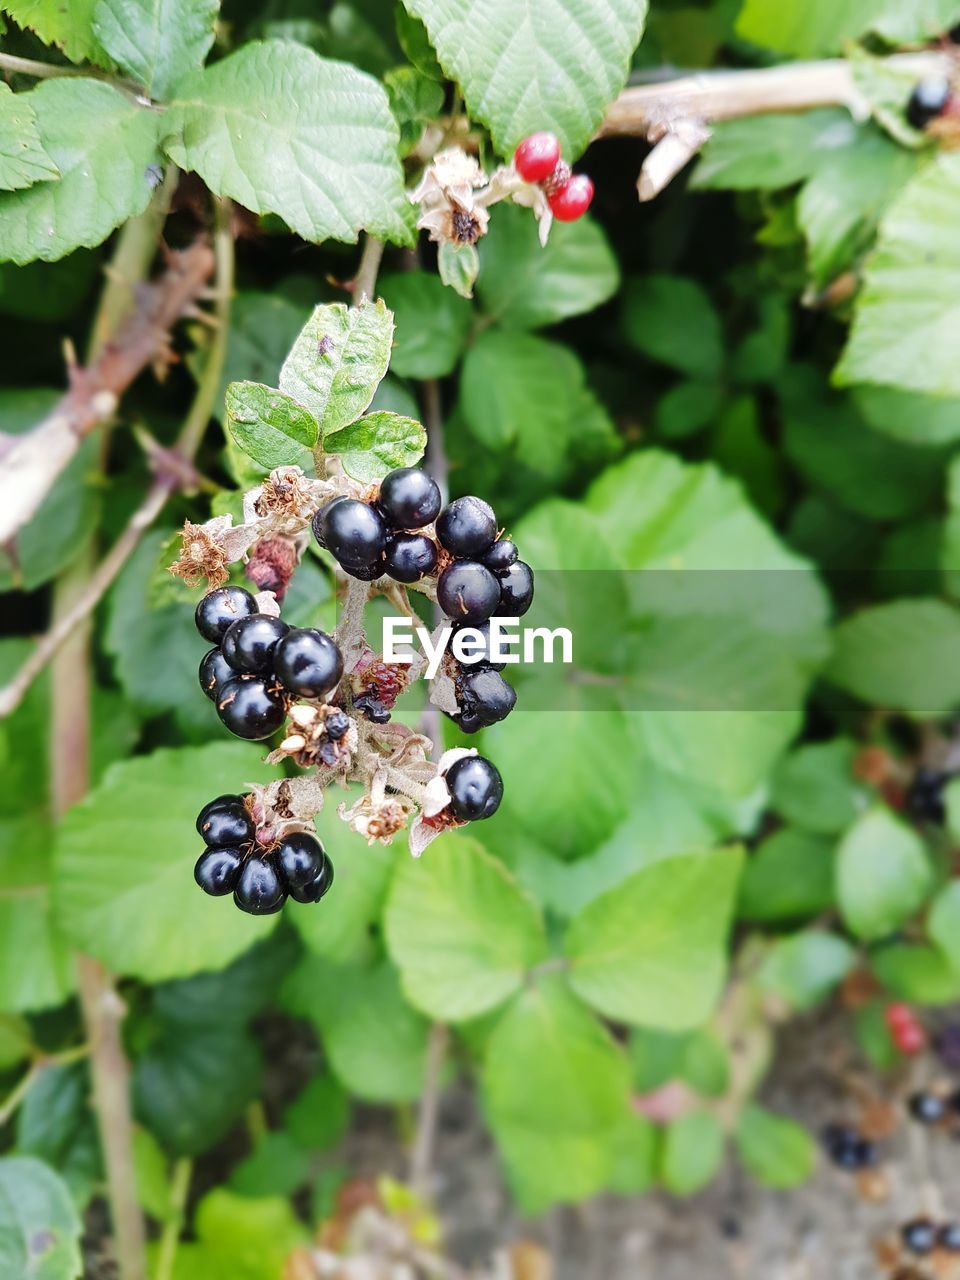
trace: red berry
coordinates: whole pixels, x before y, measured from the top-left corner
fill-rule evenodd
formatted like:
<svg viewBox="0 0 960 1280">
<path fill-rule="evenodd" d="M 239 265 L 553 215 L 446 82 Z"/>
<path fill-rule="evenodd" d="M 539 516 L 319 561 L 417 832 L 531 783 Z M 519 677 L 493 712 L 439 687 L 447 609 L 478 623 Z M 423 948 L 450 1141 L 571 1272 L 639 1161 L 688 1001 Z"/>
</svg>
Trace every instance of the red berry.
<svg viewBox="0 0 960 1280">
<path fill-rule="evenodd" d="M 527 137 L 517 147 L 514 156 L 514 165 L 520 177 L 526 182 L 537 183 L 544 181 L 551 176 L 560 158 L 560 145 L 556 136 L 549 132 L 538 132 Z"/>
<path fill-rule="evenodd" d="M 914 1055 L 923 1052 L 926 1047 L 927 1039 L 925 1031 L 911 1008 L 904 1003 L 892 1003 L 886 1009 L 886 1021 L 896 1048 L 904 1055 Z"/>
<path fill-rule="evenodd" d="M 915 1017 L 911 1008 L 903 1003 L 891 1003 L 886 1008 L 885 1015 L 888 1026 L 892 1032 L 899 1027 L 915 1024 Z"/>
<path fill-rule="evenodd" d="M 558 221 L 571 222 L 581 218 L 591 204 L 594 192 L 594 184 L 586 174 L 575 174 L 566 185 L 554 194 L 548 197 L 550 208 Z"/>
</svg>

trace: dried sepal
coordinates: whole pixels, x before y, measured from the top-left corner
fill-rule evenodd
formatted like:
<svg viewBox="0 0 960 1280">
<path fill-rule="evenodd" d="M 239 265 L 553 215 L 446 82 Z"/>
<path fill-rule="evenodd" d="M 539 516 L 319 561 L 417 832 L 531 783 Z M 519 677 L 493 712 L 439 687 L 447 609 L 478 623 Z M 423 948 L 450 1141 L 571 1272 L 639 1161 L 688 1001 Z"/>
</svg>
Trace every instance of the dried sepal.
<svg viewBox="0 0 960 1280">
<path fill-rule="evenodd" d="M 220 517 L 201 526 L 185 520 L 181 536 L 181 545 L 178 559 L 168 567 L 168 573 L 180 578 L 190 587 L 195 587 L 205 580 L 209 591 L 225 584 L 229 577 L 227 552 L 219 535 L 224 517 Z"/>
<path fill-rule="evenodd" d="M 546 246 L 554 218 L 546 192 L 540 185 L 528 183 L 521 179 L 512 164 L 499 167 L 492 176 L 488 186 L 479 199 L 481 203 L 488 205 L 507 199 L 518 205 L 532 209 L 538 221 L 538 233 L 541 246 Z"/>
<path fill-rule="evenodd" d="M 406 828 L 410 815 L 416 810 L 413 803 L 408 797 L 386 792 L 386 770 L 380 769 L 374 776 L 369 790 L 348 808 L 345 802 L 338 805 L 338 815 L 355 832 L 363 836 L 369 845 L 378 842 L 387 845 L 391 843 L 395 834 Z"/>
<path fill-rule="evenodd" d="M 409 195 L 411 202 L 420 206 L 417 227 L 428 232 L 429 239 L 437 243 L 450 243 L 456 245 L 473 244 L 486 233 L 490 215 L 476 196 L 477 189 L 485 186 L 487 179 L 477 160 L 459 148 L 450 148 L 438 154 L 424 172 L 420 182 Z"/>
<path fill-rule="evenodd" d="M 356 723 L 351 718 L 345 732 L 333 738 L 327 729 L 327 720 L 334 715 L 344 715 L 340 709 L 330 704 L 297 703 L 290 708 L 287 732 L 279 747 L 267 757 L 268 763 L 278 763 L 289 759 L 302 768 L 316 767 L 339 770 L 345 774 L 351 766 L 360 742 Z"/>
</svg>

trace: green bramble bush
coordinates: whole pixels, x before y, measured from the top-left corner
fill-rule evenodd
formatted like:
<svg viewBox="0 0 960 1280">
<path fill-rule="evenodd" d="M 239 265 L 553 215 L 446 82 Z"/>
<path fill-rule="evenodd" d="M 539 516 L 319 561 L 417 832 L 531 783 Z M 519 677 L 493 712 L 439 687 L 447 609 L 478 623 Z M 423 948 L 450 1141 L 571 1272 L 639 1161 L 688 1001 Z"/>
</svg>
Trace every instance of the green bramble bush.
<svg viewBox="0 0 960 1280">
<path fill-rule="evenodd" d="M 796 0 L 516 5 L 505 0 L 344 0 L 322 5 L 244 0 L 19 0 L 0 9 L 0 571 L 7 624 L 0 655 L 0 1273 L 63 1280 L 80 1275 L 83 1216 L 104 1196 L 121 1280 L 325 1275 L 311 1240 L 345 1175 L 335 1152 L 356 1103 L 427 1117 L 454 1074 L 471 1082 L 517 1206 L 529 1214 L 605 1192 L 690 1194 L 710 1183 L 730 1150 L 760 1182 L 788 1189 L 811 1175 L 816 1138 L 758 1100 L 785 1019 L 839 1001 L 857 1051 L 880 1074 L 930 1049 L 927 1009 L 960 999 L 958 672 L 960 366 L 954 340 L 960 292 L 956 0 L 848 0 L 812 9 Z M 538 586 L 530 617 L 572 627 L 575 674 L 445 667 L 431 683 L 382 660 L 377 631 L 384 612 L 472 622 L 531 607 L 532 577 Z M 421 1168 L 411 1189 L 383 1180 L 378 1205 L 425 1247 L 437 1243 Z M 825 1150 L 843 1168 L 868 1167 L 877 1154 L 868 1136 L 834 1127 Z M 227 585 L 255 623 L 230 634 L 207 593 Z M 309 1073 L 284 1069 L 282 1042 L 308 1045 Z M 395 475 L 423 466 L 419 515 Z M 730 69 L 691 88 L 673 69 Z M 924 1094 L 913 1114 L 939 1124 L 943 1108 Z"/>
</svg>

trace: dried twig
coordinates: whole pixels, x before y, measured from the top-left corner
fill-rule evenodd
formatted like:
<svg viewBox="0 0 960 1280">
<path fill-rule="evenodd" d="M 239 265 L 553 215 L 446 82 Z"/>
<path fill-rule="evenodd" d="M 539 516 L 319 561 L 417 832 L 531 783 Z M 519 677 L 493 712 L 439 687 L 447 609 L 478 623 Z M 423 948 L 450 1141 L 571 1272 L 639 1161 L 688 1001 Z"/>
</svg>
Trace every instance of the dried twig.
<svg viewBox="0 0 960 1280">
<path fill-rule="evenodd" d="M 444 1024 L 436 1023 L 431 1028 L 428 1039 L 423 1091 L 420 1100 L 417 1116 L 416 1130 L 410 1163 L 410 1182 L 413 1189 L 419 1196 L 428 1194 L 437 1126 L 443 1069 L 448 1040 L 448 1029 Z"/>
</svg>

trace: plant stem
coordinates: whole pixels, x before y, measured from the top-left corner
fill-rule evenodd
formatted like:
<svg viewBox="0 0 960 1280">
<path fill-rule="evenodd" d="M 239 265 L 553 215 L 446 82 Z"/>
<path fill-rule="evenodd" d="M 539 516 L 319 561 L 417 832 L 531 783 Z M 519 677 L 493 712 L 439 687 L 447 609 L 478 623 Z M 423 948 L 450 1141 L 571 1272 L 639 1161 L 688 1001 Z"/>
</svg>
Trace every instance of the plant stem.
<svg viewBox="0 0 960 1280">
<path fill-rule="evenodd" d="M 71 66 L 51 64 L 6 53 L 0 53 L 0 72 L 23 75 L 39 79 L 66 77 L 77 77 L 92 78 L 104 81 L 110 84 L 139 105 L 149 106 L 150 102 L 143 88 L 131 81 L 112 75 L 108 72 L 93 66 Z"/>
<path fill-rule="evenodd" d="M 410 1164 L 410 1183 L 415 1193 L 424 1197 L 429 1191 L 432 1162 L 437 1126 L 442 1073 L 448 1042 L 448 1029 L 443 1023 L 433 1023 L 428 1039 L 423 1090 L 418 1108 L 416 1130 Z"/>
<path fill-rule="evenodd" d="M 176 1161 L 173 1171 L 170 1190 L 170 1215 L 164 1225 L 158 1252 L 154 1280 L 171 1280 L 174 1272 L 175 1257 L 184 1223 L 186 1207 L 193 1170 L 193 1161 L 188 1157 L 182 1157 Z"/>
<path fill-rule="evenodd" d="M 384 243 L 376 237 L 366 234 L 360 261 L 354 283 L 354 306 L 365 298 L 372 300 L 375 292 L 377 277 L 384 250 Z"/>
</svg>

